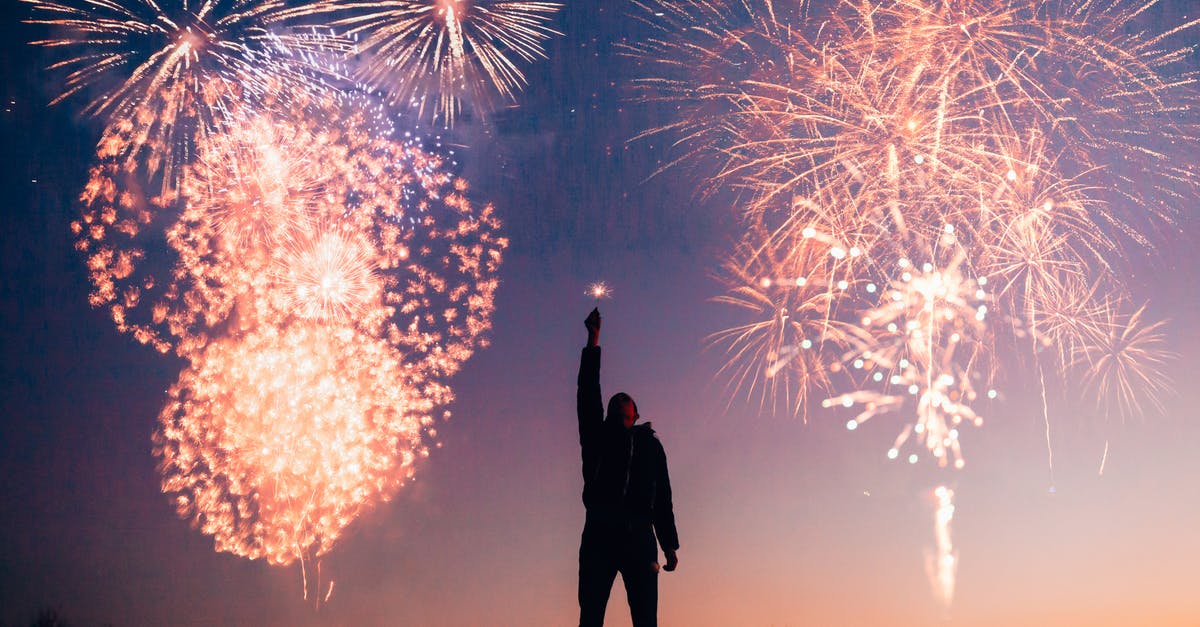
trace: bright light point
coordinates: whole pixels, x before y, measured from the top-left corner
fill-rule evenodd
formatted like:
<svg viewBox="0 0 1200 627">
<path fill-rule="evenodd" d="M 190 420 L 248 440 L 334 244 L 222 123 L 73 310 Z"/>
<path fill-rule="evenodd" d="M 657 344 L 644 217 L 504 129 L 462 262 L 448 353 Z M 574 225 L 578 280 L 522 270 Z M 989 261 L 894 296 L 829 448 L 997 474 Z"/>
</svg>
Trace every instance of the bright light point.
<svg viewBox="0 0 1200 627">
<path fill-rule="evenodd" d="M 802 231 L 802 236 L 805 238 L 811 238 L 815 237 L 816 233 L 815 228 L 811 227 L 805 227 Z"/>
<path fill-rule="evenodd" d="M 765 277 L 760 280 L 760 286 L 765 289 L 771 287 L 773 282 L 770 278 Z"/>
<path fill-rule="evenodd" d="M 876 382 L 880 382 L 883 380 L 884 376 L 882 372 L 877 372 L 873 374 L 872 379 Z"/>
<path fill-rule="evenodd" d="M 898 375 L 892 375 L 889 381 L 891 385 L 898 385 L 902 383 L 902 377 Z"/>
<path fill-rule="evenodd" d="M 861 369 L 864 365 L 864 361 L 861 359 L 856 359 L 853 363 L 853 367 L 857 369 Z"/>
<path fill-rule="evenodd" d="M 923 155 L 916 155 L 914 158 L 914 162 L 919 165 L 924 163 L 924 159 Z"/>
<path fill-rule="evenodd" d="M 598 300 L 607 297 L 611 295 L 611 290 L 605 282 L 601 281 L 589 285 L 586 294 Z M 766 285 L 763 287 L 770 287 Z"/>
<path fill-rule="evenodd" d="M 977 309 L 979 313 L 983 314 L 987 314 L 988 309 L 987 305 L 980 305 Z"/>
<path fill-rule="evenodd" d="M 898 265 L 902 268 L 906 268 L 908 267 L 910 263 L 908 259 L 906 258 L 902 258 L 898 260 Z"/>
<path fill-rule="evenodd" d="M 925 425 L 923 423 L 919 423 L 915 425 L 914 426 L 914 432 L 918 434 L 920 434 L 924 433 L 925 429 Z"/>
<path fill-rule="evenodd" d="M 849 284 L 846 280 L 840 280 L 837 282 L 837 286 L 839 290 L 845 290 L 848 288 Z"/>
<path fill-rule="evenodd" d="M 932 271 L 933 267 L 931 263 L 927 262 L 925 263 L 924 263 L 922 268 L 923 272 L 928 273 Z"/>
<path fill-rule="evenodd" d="M 800 344 L 801 348 L 804 349 L 809 349 L 811 348 L 813 344 L 811 340 L 806 338 L 806 339 L 802 340 Z"/>
<path fill-rule="evenodd" d="M 987 284 L 987 277 L 985 276 L 980 276 L 977 281 L 978 285 L 983 286 Z"/>
<path fill-rule="evenodd" d="M 902 368 L 908 368 L 910 363 L 907 359 L 902 358 L 899 362 L 899 367 Z"/>
<path fill-rule="evenodd" d="M 953 439 L 957 439 L 959 434 L 957 429 L 951 429 L 948 433 L 948 437 L 953 440 Z"/>
<path fill-rule="evenodd" d="M 856 429 L 859 423 L 855 420 L 851 419 L 846 424 L 846 429 L 852 431 Z"/>
<path fill-rule="evenodd" d="M 896 324 L 894 323 L 889 323 L 887 326 L 887 330 L 890 332 L 896 332 L 898 328 Z"/>
<path fill-rule="evenodd" d="M 919 388 L 920 387 L 915 384 L 911 384 L 913 385 L 910 385 L 908 390 L 911 395 L 915 395 L 919 393 Z"/>
<path fill-rule="evenodd" d="M 899 452 L 897 448 L 892 448 L 887 451 L 887 457 L 893 460 L 898 458 Z"/>
<path fill-rule="evenodd" d="M 874 283 L 867 283 L 869 284 L 865 287 L 867 292 L 872 294 L 876 292 L 878 288 L 877 287 Z"/>
<path fill-rule="evenodd" d="M 996 390 L 994 389 L 990 389 L 987 391 L 987 395 L 989 399 L 993 399 L 997 398 L 998 394 Z"/>
<path fill-rule="evenodd" d="M 806 277 L 798 277 L 796 280 L 796 285 L 802 287 L 806 285 L 807 281 Z"/>
<path fill-rule="evenodd" d="M 1017 173 L 1013 170 L 1010 169 L 1006 174 L 1006 177 L 1008 181 L 1015 181 L 1017 176 Z"/>
<path fill-rule="evenodd" d="M 956 333 L 953 333 L 950 338 L 951 343 L 952 342 L 958 342 L 962 339 L 961 338 L 960 334 Z"/>
<path fill-rule="evenodd" d="M 918 456 L 915 454 L 911 454 L 908 458 L 908 462 L 911 464 L 916 464 L 918 460 Z"/>
<path fill-rule="evenodd" d="M 978 289 L 975 293 L 975 297 L 978 299 L 984 299 L 986 296 L 986 292 L 982 289 Z"/>
<path fill-rule="evenodd" d="M 863 327 L 867 327 L 871 325 L 872 321 L 873 320 L 869 317 L 866 317 L 862 318 L 862 325 Z"/>
<path fill-rule="evenodd" d="M 857 246 L 854 246 L 849 249 L 849 252 L 852 257 L 856 257 L 861 256 L 862 252 Z"/>
<path fill-rule="evenodd" d="M 951 224 L 946 224 L 944 227 L 944 232 L 948 234 L 953 234 L 955 231 L 955 227 Z"/>
<path fill-rule="evenodd" d="M 1046 212 L 1051 212 L 1054 206 L 1053 200 L 1046 200 L 1043 205 L 1043 210 Z"/>
<path fill-rule="evenodd" d="M 840 260 L 845 258 L 847 255 L 846 251 L 840 247 L 835 246 L 830 249 L 830 255 L 836 259 Z"/>
<path fill-rule="evenodd" d="M 852 398 L 848 397 L 844 397 L 841 402 L 844 407 L 849 408 L 853 406 L 854 402 Z"/>
<path fill-rule="evenodd" d="M 907 271 L 903 273 L 901 277 L 903 281 L 908 282 L 912 281 L 912 275 L 911 273 Z"/>
<path fill-rule="evenodd" d="M 965 464 L 964 460 L 960 458 L 955 460 L 954 465 L 956 469 L 960 469 L 964 468 Z"/>
</svg>

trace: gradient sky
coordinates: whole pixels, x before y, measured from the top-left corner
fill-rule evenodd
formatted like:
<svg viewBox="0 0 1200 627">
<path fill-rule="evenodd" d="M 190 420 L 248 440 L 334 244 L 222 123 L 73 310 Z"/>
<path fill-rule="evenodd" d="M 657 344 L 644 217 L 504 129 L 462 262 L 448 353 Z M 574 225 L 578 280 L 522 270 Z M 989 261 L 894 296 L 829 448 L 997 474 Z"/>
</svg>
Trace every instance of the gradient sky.
<svg viewBox="0 0 1200 627">
<path fill-rule="evenodd" d="M 465 122 L 453 135 L 475 200 L 494 202 L 512 242 L 502 269 L 491 346 L 477 354 L 454 380 L 453 418 L 438 429 L 441 445 L 394 500 L 356 521 L 321 567 L 337 584 L 331 603 L 317 613 L 302 601 L 299 568 L 280 568 L 213 551 L 212 541 L 176 517 L 160 487 L 149 440 L 166 392 L 182 365 L 116 333 L 103 310 L 89 309 L 87 274 L 68 230 L 100 127 L 77 117 L 78 102 L 47 108 L 56 86 L 42 51 L 24 45 L 37 31 L 18 22 L 25 8 L 5 0 L 0 28 L 3 84 L 0 257 L 0 626 L 27 624 L 42 608 L 54 608 L 73 625 L 566 625 L 574 623 L 577 550 L 584 514 L 572 398 L 590 281 L 606 280 L 615 294 L 603 303 L 603 392 L 629 391 L 658 432 L 668 453 L 681 545 L 679 571 L 660 576 L 660 615 L 663 625 L 1200 625 L 1200 595 L 1196 594 L 1200 520 L 1200 287 L 1196 207 L 1184 208 L 1179 233 L 1128 280 L 1157 316 L 1167 316 L 1178 360 L 1169 371 L 1177 385 L 1166 415 L 1105 425 L 1087 401 L 1051 398 L 1057 493 L 1051 494 L 1040 405 L 1018 371 L 999 383 L 1004 398 L 980 407 L 989 423 L 962 435 L 967 468 L 951 473 L 889 461 L 883 456 L 900 425 L 881 418 L 849 433 L 842 413 L 815 409 L 807 422 L 729 397 L 716 374 L 722 359 L 702 338 L 737 321 L 737 314 L 709 301 L 721 291 L 711 274 L 737 236 L 735 210 L 718 198 L 703 203 L 692 195 L 695 174 L 679 168 L 646 181 L 664 150 L 652 142 L 626 143 L 661 114 L 625 101 L 636 64 L 614 54 L 613 43 L 639 33 L 618 2 L 567 2 L 548 60 L 534 65 L 520 107 L 502 112 L 488 129 Z M 955 605 L 944 617 L 925 578 L 924 559 L 933 544 L 930 489 L 943 481 L 957 488 L 954 536 L 961 561 Z M 622 588 L 615 584 L 608 624 L 629 624 Z M 1170 0 L 1163 15 L 1180 21 L 1197 3 Z M 1106 437 L 1111 448 L 1104 477 L 1096 476 Z"/>
</svg>

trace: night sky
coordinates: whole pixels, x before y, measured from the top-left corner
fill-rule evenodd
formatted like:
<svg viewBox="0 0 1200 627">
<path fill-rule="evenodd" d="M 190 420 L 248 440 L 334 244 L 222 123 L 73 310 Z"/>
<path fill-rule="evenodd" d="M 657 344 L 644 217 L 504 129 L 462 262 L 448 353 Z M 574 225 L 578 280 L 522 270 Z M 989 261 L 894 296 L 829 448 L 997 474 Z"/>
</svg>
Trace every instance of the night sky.
<svg viewBox="0 0 1200 627">
<path fill-rule="evenodd" d="M 850 432 L 841 413 L 816 407 L 803 420 L 730 395 L 717 374 L 724 357 L 703 338 L 738 321 L 737 313 L 710 301 L 723 290 L 713 275 L 738 235 L 737 211 L 728 198 L 696 196 L 696 173 L 681 167 L 647 178 L 670 153 L 659 141 L 628 141 L 671 112 L 630 101 L 637 63 L 616 53 L 616 44 L 645 34 L 618 2 L 567 2 L 545 60 L 528 67 L 530 85 L 515 108 L 498 112 L 489 124 L 467 119 L 450 134 L 474 201 L 494 203 L 511 243 L 501 270 L 490 347 L 478 352 L 452 381 L 457 396 L 433 454 L 393 500 L 355 521 L 321 567 L 337 584 L 331 601 L 318 612 L 303 600 L 299 567 L 276 567 L 213 551 L 212 541 L 178 518 L 161 490 L 150 440 L 167 390 L 184 364 L 117 333 L 105 312 L 88 307 L 89 280 L 69 230 L 101 125 L 78 116 L 80 101 L 47 107 L 62 80 L 43 71 L 51 57 L 25 43 L 42 33 L 19 22 L 26 8 L 5 0 L 2 21 L 0 322 L 0 625 L 26 625 L 49 607 L 72 625 L 568 625 L 576 621 L 577 550 L 584 518 L 573 396 L 591 281 L 606 280 L 615 294 L 603 303 L 603 394 L 627 391 L 657 431 L 668 453 L 681 545 L 679 570 L 660 575 L 660 621 L 665 625 L 1055 625 L 1200 625 L 1195 565 L 1200 562 L 1200 332 L 1197 207 L 1185 207 L 1176 230 L 1127 281 L 1158 317 L 1167 317 L 1176 359 L 1168 369 L 1176 388 L 1163 415 L 1106 424 L 1089 402 L 1058 399 L 1054 414 L 1055 493 L 1051 494 L 1039 400 L 1019 374 L 1000 382 L 1002 398 L 979 407 L 989 423 L 962 435 L 967 468 L 953 473 L 885 458 L 900 422 L 882 418 Z M 954 539 L 960 558 L 956 599 L 947 618 L 932 595 L 923 565 L 934 540 L 929 489 L 945 481 L 957 489 Z M 629 625 L 623 589 L 615 584 L 607 624 Z M 1168 0 L 1164 16 L 1180 22 L 1195 2 Z M 1107 437 L 1110 447 L 1105 474 L 1096 475 Z"/>
</svg>

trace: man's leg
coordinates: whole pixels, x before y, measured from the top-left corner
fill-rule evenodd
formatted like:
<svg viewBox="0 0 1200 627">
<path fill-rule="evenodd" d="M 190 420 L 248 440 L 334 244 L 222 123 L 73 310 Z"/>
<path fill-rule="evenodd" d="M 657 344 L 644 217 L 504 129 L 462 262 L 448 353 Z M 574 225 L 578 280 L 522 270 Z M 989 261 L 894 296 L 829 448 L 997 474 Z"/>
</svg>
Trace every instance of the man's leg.
<svg viewBox="0 0 1200 627">
<path fill-rule="evenodd" d="M 613 582 L 618 569 L 618 547 L 601 533 L 585 526 L 580 548 L 578 597 L 580 608 L 580 627 L 599 627 L 603 625 L 605 612 Z"/>
<path fill-rule="evenodd" d="M 621 571 L 634 627 L 657 627 L 658 575 L 657 564 L 651 562 L 625 566 Z"/>
<path fill-rule="evenodd" d="M 643 530 L 638 530 L 631 533 L 623 557 L 620 571 L 625 588 L 634 627 L 657 627 L 658 578 L 657 547 L 652 530 L 648 527 Z"/>
</svg>

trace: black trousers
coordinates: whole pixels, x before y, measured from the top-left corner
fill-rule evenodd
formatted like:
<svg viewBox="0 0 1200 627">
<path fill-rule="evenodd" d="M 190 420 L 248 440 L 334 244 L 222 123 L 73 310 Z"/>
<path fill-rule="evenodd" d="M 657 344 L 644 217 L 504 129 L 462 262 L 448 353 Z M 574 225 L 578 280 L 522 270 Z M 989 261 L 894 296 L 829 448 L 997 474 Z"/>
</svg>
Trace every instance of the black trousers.
<svg viewBox="0 0 1200 627">
<path fill-rule="evenodd" d="M 580 548 L 578 597 L 580 606 L 580 627 L 599 627 L 603 625 L 606 607 L 616 574 L 620 571 L 625 588 L 634 627 L 657 627 L 658 575 L 658 550 L 652 527 L 649 523 L 626 524 L 589 520 L 584 527 Z"/>
</svg>

